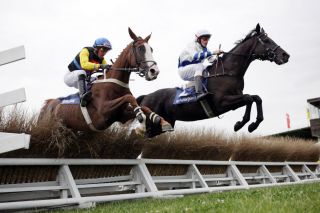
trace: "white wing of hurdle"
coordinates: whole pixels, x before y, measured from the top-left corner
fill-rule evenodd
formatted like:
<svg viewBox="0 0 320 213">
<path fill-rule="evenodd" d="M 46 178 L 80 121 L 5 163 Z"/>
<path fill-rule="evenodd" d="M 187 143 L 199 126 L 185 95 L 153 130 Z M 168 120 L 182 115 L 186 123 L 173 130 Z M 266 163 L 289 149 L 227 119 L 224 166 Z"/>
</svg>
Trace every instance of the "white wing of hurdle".
<svg viewBox="0 0 320 213">
<path fill-rule="evenodd" d="M 6 133 L 0 132 L 0 153 L 8 152 L 14 150 L 22 148 L 29 148 L 30 135 L 24 134 L 25 133 L 20 134 Z M 26 96 L 24 87 L 16 90 L 0 94 L 0 108 L 10 105 L 20 103 L 26 101 Z M 25 59 L 25 51 L 24 46 L 21 46 L 0 52 L 0 66 L 20 60 Z"/>
</svg>

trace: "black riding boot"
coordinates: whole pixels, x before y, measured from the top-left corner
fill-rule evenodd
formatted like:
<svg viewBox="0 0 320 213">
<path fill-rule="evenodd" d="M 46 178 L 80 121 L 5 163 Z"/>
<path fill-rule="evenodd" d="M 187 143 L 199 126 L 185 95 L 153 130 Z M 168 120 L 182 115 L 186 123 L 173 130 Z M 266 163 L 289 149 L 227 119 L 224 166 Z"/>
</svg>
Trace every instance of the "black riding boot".
<svg viewBox="0 0 320 213">
<path fill-rule="evenodd" d="M 204 98 L 207 94 L 207 93 L 203 91 L 202 85 L 202 81 L 203 77 L 201 76 L 195 76 L 195 88 L 197 100 L 200 100 Z"/>
<path fill-rule="evenodd" d="M 86 107 L 87 105 L 91 100 L 91 90 L 90 92 L 86 92 L 86 84 L 85 80 L 86 76 L 83 74 L 82 74 L 78 76 L 78 85 L 80 100 L 80 104 L 82 107 Z"/>
</svg>

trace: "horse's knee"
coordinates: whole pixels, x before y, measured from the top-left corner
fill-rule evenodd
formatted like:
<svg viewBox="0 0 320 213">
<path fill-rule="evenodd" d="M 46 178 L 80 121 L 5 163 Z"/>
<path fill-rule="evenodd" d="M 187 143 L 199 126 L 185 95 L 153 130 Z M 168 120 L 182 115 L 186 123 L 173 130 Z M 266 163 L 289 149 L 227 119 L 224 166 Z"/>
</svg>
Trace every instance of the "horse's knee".
<svg viewBox="0 0 320 213">
<path fill-rule="evenodd" d="M 248 104 L 252 104 L 254 100 L 252 96 L 250 95 L 244 95 L 244 97 L 243 98 L 247 105 Z"/>
<path fill-rule="evenodd" d="M 253 96 L 251 97 L 253 97 L 255 102 L 258 104 L 262 104 L 262 99 L 259 97 L 261 96 L 255 95 Z"/>
</svg>

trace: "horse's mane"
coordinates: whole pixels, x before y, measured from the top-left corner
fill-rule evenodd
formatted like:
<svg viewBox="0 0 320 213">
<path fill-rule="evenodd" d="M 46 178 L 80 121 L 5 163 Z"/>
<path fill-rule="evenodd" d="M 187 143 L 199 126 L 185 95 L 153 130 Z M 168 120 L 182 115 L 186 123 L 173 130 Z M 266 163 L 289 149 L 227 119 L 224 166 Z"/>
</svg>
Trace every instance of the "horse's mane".
<svg viewBox="0 0 320 213">
<path fill-rule="evenodd" d="M 254 35 L 255 35 L 256 31 L 256 28 L 253 29 L 249 31 L 249 33 L 244 37 L 246 38 L 240 39 L 235 42 L 236 46 L 232 48 L 229 52 L 232 52 L 237 46 L 238 45 L 244 42 L 250 38 Z"/>
<path fill-rule="evenodd" d="M 142 37 L 139 36 L 139 38 L 138 36 L 136 41 L 135 41 L 130 42 L 119 54 L 117 58 L 114 59 L 117 60 L 123 52 L 133 45 L 134 43 L 135 42 L 138 40 L 143 40 Z"/>
<path fill-rule="evenodd" d="M 254 35 L 255 35 L 256 31 L 256 28 L 255 28 L 250 31 L 249 32 L 245 37 L 245 38 L 237 40 L 235 43 L 235 44 L 239 44 L 244 42 L 250 38 Z"/>
<path fill-rule="evenodd" d="M 118 57 L 115 58 L 115 62 L 125 50 L 128 49 L 129 46 L 132 45 L 132 42 L 130 43 L 119 53 Z"/>
</svg>

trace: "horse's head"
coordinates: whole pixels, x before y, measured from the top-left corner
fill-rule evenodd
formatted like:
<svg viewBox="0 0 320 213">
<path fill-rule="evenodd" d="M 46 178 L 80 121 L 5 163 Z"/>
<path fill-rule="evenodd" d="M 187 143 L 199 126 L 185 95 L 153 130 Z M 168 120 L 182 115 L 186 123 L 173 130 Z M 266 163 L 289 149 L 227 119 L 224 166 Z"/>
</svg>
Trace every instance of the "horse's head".
<svg viewBox="0 0 320 213">
<path fill-rule="evenodd" d="M 251 36 L 257 39 L 256 45 L 252 53 L 253 58 L 256 59 L 264 60 L 268 60 L 272 62 L 274 61 L 276 64 L 280 65 L 288 62 L 290 55 L 277 44 L 270 38 L 268 36 L 265 32 L 263 28 L 261 28 L 259 24 L 257 24 L 256 28 L 253 32 Z"/>
<path fill-rule="evenodd" d="M 133 40 L 132 46 L 132 50 L 134 57 L 131 57 L 130 62 L 130 66 L 139 68 L 139 75 L 149 81 L 152 80 L 156 79 L 160 71 L 159 70 L 157 66 L 157 63 L 154 61 L 152 53 L 153 51 L 148 42 L 151 36 L 151 34 L 145 38 L 144 39 L 135 35 L 135 34 L 129 27 L 129 32 L 130 36 Z"/>
</svg>

